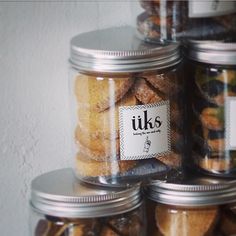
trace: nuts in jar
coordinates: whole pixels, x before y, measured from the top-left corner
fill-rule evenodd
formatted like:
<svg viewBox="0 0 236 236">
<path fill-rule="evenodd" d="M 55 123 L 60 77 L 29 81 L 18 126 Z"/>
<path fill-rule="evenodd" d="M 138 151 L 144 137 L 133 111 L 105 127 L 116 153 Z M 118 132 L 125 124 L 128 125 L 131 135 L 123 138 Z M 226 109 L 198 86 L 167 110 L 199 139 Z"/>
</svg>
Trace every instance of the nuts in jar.
<svg viewBox="0 0 236 236">
<path fill-rule="evenodd" d="M 125 184 L 132 180 L 137 181 L 151 175 L 163 174 L 174 168 L 179 171 L 184 150 L 185 137 L 183 128 L 184 110 L 184 81 L 181 70 L 181 57 L 179 51 L 179 45 L 174 43 L 160 45 L 146 44 L 135 37 L 135 30 L 130 27 L 119 27 L 85 33 L 74 37 L 71 42 L 71 60 L 72 73 L 70 86 L 72 95 L 73 129 L 75 140 L 76 172 L 78 177 L 84 181 L 95 184 L 116 185 Z"/>
<path fill-rule="evenodd" d="M 31 235 L 38 236 L 84 236 L 88 235 L 105 236 L 146 236 L 146 224 L 144 214 L 145 214 L 140 193 L 140 189 L 139 185 L 128 188 L 104 188 L 91 186 L 78 182 L 71 169 L 63 169 L 47 173 L 35 178 L 32 182 L 31 209 Z"/>
</svg>

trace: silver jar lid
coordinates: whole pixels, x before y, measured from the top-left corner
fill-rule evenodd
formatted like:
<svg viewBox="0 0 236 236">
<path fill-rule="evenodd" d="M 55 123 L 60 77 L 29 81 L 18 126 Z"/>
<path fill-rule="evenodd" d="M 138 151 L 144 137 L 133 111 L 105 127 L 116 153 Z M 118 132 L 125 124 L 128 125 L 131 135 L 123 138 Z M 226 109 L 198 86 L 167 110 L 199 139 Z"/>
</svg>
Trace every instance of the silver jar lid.
<svg viewBox="0 0 236 236">
<path fill-rule="evenodd" d="M 203 206 L 217 205 L 229 203 L 236 202 L 236 181 L 232 180 L 228 180 L 216 179 L 208 177 L 193 177 L 189 176 L 191 177 L 186 177 L 177 183 L 171 183 L 160 181 L 152 181 L 145 190 L 147 197 L 157 202 L 165 204 L 180 206 L 186 206 L 190 207 Z"/>
<path fill-rule="evenodd" d="M 136 185 L 132 187 L 119 189 L 118 187 L 114 189 L 110 188 L 93 187 L 82 183 L 76 178 L 72 169 L 61 169 L 44 174 L 35 178 L 31 184 L 31 205 L 35 211 L 45 214 L 61 217 L 79 217 L 83 218 L 100 217 L 120 214 L 126 212 L 130 211 L 140 206 L 142 201 L 140 191 L 140 186 Z"/>
<path fill-rule="evenodd" d="M 179 43 L 157 44 L 148 44 L 139 39 L 135 35 L 135 29 L 127 26 L 117 27 L 93 31 L 86 33 L 80 34 L 72 38 L 71 43 L 71 55 L 70 60 L 72 67 L 73 67 L 81 71 L 94 72 L 137 72 L 148 71 L 156 69 L 161 69 L 175 65 L 180 62 L 181 59 L 179 47 Z"/>
<path fill-rule="evenodd" d="M 210 64 L 225 65 L 236 65 L 236 43 L 230 43 L 215 41 L 202 41 L 192 40 L 187 43 L 187 57 L 191 59 L 196 61 Z"/>
</svg>

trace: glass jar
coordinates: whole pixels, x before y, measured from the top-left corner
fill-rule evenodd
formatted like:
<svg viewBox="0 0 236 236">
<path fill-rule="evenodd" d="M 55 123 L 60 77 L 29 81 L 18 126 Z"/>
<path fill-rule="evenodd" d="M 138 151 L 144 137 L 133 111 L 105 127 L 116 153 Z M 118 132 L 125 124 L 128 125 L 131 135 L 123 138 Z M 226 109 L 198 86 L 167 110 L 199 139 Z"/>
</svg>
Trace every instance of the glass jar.
<svg viewBox="0 0 236 236">
<path fill-rule="evenodd" d="M 147 187 L 145 191 L 148 199 L 147 203 L 148 229 L 147 235 L 150 236 L 231 236 L 236 235 L 236 181 L 232 181 L 232 182 L 208 178 L 187 176 L 187 178 L 177 183 L 154 181 Z"/>
<path fill-rule="evenodd" d="M 193 142 L 192 155 L 195 163 L 199 168 L 207 173 L 222 176 L 236 176 L 236 127 L 235 122 L 236 118 L 234 114 L 236 110 L 236 44 L 227 43 L 205 42 L 199 42 L 193 41 L 188 43 L 188 50 L 187 55 L 191 60 L 189 63 L 189 76 L 192 80 L 190 89 L 194 90 L 192 100 L 193 117 L 192 134 Z"/>
<path fill-rule="evenodd" d="M 70 84 L 73 119 L 73 130 L 75 143 L 76 171 L 78 177 L 84 181 L 95 184 L 116 185 L 125 184 L 142 179 L 148 176 L 167 173 L 171 169 L 181 169 L 181 162 L 184 151 L 184 132 L 183 128 L 184 118 L 184 81 L 181 69 L 181 58 L 178 44 L 169 44 L 163 45 L 145 44 L 135 37 L 135 29 L 128 27 L 119 27 L 85 33 L 74 37 L 71 42 L 71 75 Z"/>
<path fill-rule="evenodd" d="M 86 236 L 90 235 L 103 236 L 146 236 L 146 224 L 142 200 L 139 185 L 128 188 L 105 188 L 90 186 L 79 182 L 72 169 L 62 169 L 47 173 L 35 178 L 32 182 L 31 189 L 31 212 L 30 235 L 35 236 Z"/>
<path fill-rule="evenodd" d="M 131 1 L 132 13 L 136 17 L 137 34 L 144 40 L 158 42 L 165 40 L 177 41 L 186 39 L 211 40 L 235 40 L 236 28 L 236 1 L 212 0 L 203 1 L 195 0 L 186 1 L 172 0 L 139 0 L 139 1 Z"/>
</svg>

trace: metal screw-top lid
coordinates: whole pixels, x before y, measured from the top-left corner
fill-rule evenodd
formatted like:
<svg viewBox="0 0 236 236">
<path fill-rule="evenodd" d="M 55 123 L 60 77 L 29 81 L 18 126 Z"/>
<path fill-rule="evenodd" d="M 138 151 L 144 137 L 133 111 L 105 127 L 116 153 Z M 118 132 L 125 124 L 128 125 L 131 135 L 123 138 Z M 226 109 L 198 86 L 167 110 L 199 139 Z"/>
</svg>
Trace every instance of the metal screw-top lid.
<svg viewBox="0 0 236 236">
<path fill-rule="evenodd" d="M 173 183 L 154 180 L 149 184 L 145 191 L 148 197 L 149 198 L 157 202 L 165 204 L 181 206 L 187 206 L 191 207 L 198 206 L 204 206 L 224 204 L 234 202 L 236 202 L 236 181 L 232 180 L 226 180 L 218 179 L 207 177 L 185 176 L 181 181 L 180 179 L 177 183 Z"/>
<path fill-rule="evenodd" d="M 236 65 L 236 43 L 230 43 L 214 41 L 200 41 L 192 40 L 187 43 L 187 48 L 186 53 L 188 58 L 201 62 L 210 64 L 225 65 Z"/>
<path fill-rule="evenodd" d="M 161 69 L 172 66 L 180 62 L 181 59 L 179 47 L 179 43 L 158 44 L 148 44 L 139 39 L 135 35 L 135 29 L 127 26 L 117 27 L 93 31 L 86 33 L 80 34 L 72 38 L 71 43 L 71 54 L 70 61 L 73 67 L 81 71 L 94 72 L 137 72 L 148 71 L 156 69 Z"/>
<path fill-rule="evenodd" d="M 79 182 L 75 176 L 72 169 L 62 169 L 47 173 L 37 177 L 32 181 L 31 188 L 31 206 L 37 211 L 44 214 L 61 217 L 79 217 L 83 218 L 100 217 L 119 214 L 130 211 L 140 206 L 142 201 L 140 191 L 140 186 L 136 185 L 128 188 L 106 188 L 96 187 Z"/>
</svg>

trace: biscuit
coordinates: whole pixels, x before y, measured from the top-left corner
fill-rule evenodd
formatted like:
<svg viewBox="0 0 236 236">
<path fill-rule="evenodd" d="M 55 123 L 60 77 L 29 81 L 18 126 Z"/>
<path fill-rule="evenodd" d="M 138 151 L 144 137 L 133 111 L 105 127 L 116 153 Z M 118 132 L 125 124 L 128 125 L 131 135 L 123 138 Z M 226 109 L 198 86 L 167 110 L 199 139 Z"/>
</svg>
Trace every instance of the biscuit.
<svg viewBox="0 0 236 236">
<path fill-rule="evenodd" d="M 160 102 L 164 100 L 162 95 L 157 94 L 147 83 L 145 79 L 141 78 L 137 78 L 135 83 L 133 87 L 134 93 L 137 99 L 144 104 L 156 103 Z"/>
<path fill-rule="evenodd" d="M 168 236 L 170 235 L 181 236 L 185 235 L 194 236 L 205 236 L 208 232 L 212 230 L 217 221 L 218 215 L 218 207 L 204 208 L 205 209 L 197 208 L 188 209 L 182 208 L 178 208 L 172 212 L 172 209 L 165 205 L 161 205 L 159 204 L 156 208 L 156 224 L 162 235 Z"/>
<path fill-rule="evenodd" d="M 94 112 L 94 111 L 90 109 L 86 109 L 79 107 L 78 110 L 78 121 L 80 128 L 83 132 L 88 132 L 92 139 L 100 138 L 101 139 L 110 139 L 112 140 L 119 137 L 119 107 L 122 106 L 132 106 L 137 104 L 138 102 L 134 95 L 133 95 L 131 91 L 130 91 L 114 106 L 113 106 L 106 110 L 102 112 Z"/>
<path fill-rule="evenodd" d="M 96 161 L 91 159 L 87 156 L 81 153 L 79 153 L 76 158 L 76 169 L 79 175 L 84 176 L 94 177 L 101 176 L 110 176 L 117 175 L 120 173 L 126 172 L 127 171 L 135 166 L 137 162 L 132 160 L 133 161 L 120 161 L 106 162 Z"/>
<path fill-rule="evenodd" d="M 142 78 L 138 78 L 135 83 L 133 87 L 133 90 L 136 97 L 139 101 L 143 104 L 157 103 L 162 101 L 167 100 L 165 95 L 159 91 L 154 91 L 154 89 L 150 87 L 146 80 Z M 170 118 L 171 122 L 172 122 L 178 126 L 181 120 L 181 112 L 180 112 L 178 104 L 174 101 L 170 101 Z"/>
<path fill-rule="evenodd" d="M 212 152 L 221 152 L 225 150 L 225 141 L 224 137 L 225 135 L 225 131 L 219 131 L 209 130 L 203 127 L 203 137 L 207 145 L 209 150 Z"/>
<path fill-rule="evenodd" d="M 178 80 L 177 75 L 148 75 L 150 76 L 145 76 L 145 78 L 150 84 L 161 92 L 169 96 L 170 96 L 177 93 L 181 90 L 181 88 L 179 84 L 180 83 Z"/>
<path fill-rule="evenodd" d="M 231 160 L 224 158 L 226 159 L 216 158 L 201 158 L 199 157 L 198 165 L 203 169 L 210 172 L 214 173 L 215 172 L 225 172 L 229 171 L 232 167 L 232 165 Z"/>
<path fill-rule="evenodd" d="M 94 111 L 99 112 L 103 111 L 112 106 L 123 97 L 133 84 L 133 78 L 129 77 L 125 78 L 117 78 L 103 77 L 99 77 L 83 75 L 76 76 L 75 85 L 75 93 L 77 100 L 79 106 L 85 109 L 93 110 Z"/>
<path fill-rule="evenodd" d="M 114 158 L 117 158 L 120 152 L 120 139 L 109 140 L 107 139 L 92 139 L 85 133 L 81 132 L 77 128 L 77 135 L 79 135 L 75 138 L 77 139 L 80 152 L 93 159 L 97 161 L 102 161 Z"/>
<path fill-rule="evenodd" d="M 181 159 L 182 161 L 181 155 L 172 151 L 172 152 L 166 155 L 161 156 L 157 156 L 156 159 L 157 159 L 166 165 L 172 167 L 177 168 L 181 166 Z"/>
<path fill-rule="evenodd" d="M 137 16 L 137 29 L 140 34 L 147 40 L 154 41 L 158 41 L 162 40 L 162 31 L 164 28 L 166 35 L 166 36 L 169 40 L 177 36 L 173 33 L 172 29 L 175 28 L 176 32 L 178 32 L 182 30 L 182 24 L 179 23 L 180 19 L 177 19 L 171 16 L 161 16 L 153 14 L 154 15 L 150 15 L 146 12 L 144 12 Z"/>
<path fill-rule="evenodd" d="M 222 108 L 216 108 L 208 107 L 204 109 L 203 109 L 199 117 L 204 127 L 205 127 L 212 130 L 223 130 L 224 128 L 224 109 Z"/>
</svg>

